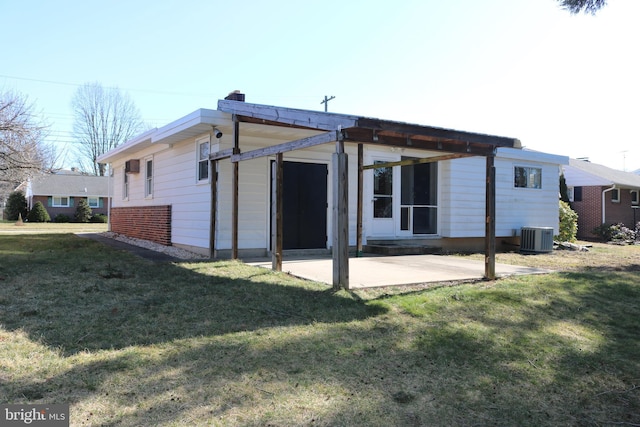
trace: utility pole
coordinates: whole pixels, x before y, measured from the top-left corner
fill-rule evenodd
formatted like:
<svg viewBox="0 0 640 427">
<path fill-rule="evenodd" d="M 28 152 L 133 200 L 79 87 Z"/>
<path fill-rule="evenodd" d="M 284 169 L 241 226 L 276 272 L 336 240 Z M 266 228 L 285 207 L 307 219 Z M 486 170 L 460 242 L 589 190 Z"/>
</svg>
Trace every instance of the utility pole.
<svg viewBox="0 0 640 427">
<path fill-rule="evenodd" d="M 327 97 L 325 94 L 323 102 L 322 100 L 321 103 L 322 104 L 324 104 L 325 113 L 326 112 L 328 111 L 328 102 L 331 100 L 335 99 L 335 96 Z"/>
</svg>

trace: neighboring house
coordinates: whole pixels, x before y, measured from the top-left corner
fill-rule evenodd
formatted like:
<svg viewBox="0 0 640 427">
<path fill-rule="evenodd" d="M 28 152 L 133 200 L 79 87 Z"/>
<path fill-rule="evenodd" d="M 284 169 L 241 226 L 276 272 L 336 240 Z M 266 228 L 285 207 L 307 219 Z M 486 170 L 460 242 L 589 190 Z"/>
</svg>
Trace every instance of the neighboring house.
<svg viewBox="0 0 640 427">
<path fill-rule="evenodd" d="M 59 214 L 63 214 L 73 220 L 79 200 L 85 199 L 94 214 L 108 214 L 109 188 L 108 177 L 104 177 L 76 174 L 47 174 L 37 176 L 27 182 L 24 186 L 24 190 L 29 210 L 39 201 L 44 205 L 52 220 Z"/>
<path fill-rule="evenodd" d="M 358 250 L 367 246 L 406 243 L 450 250 L 483 250 L 492 232 L 488 225 L 495 221 L 495 243 L 518 245 L 520 228 L 530 226 L 552 227 L 558 233 L 558 194 L 560 165 L 568 161 L 567 157 L 523 150 L 515 139 L 353 116 L 245 103 L 243 94 L 234 94 L 218 103 L 218 110 L 200 109 L 163 127 L 142 134 L 101 156 L 97 161 L 109 164 L 114 177 L 110 226 L 114 232 L 176 246 L 220 258 L 274 255 L 274 242 L 281 242 L 281 250 L 326 250 L 345 243 Z M 489 221 L 491 203 L 485 190 L 495 165 L 495 216 Z M 278 225 L 276 211 L 282 212 L 282 225 Z"/>
<path fill-rule="evenodd" d="M 570 159 L 568 165 L 563 166 L 563 172 L 568 189 L 570 202 L 573 209 L 578 215 L 578 238 L 592 239 L 598 236 L 592 232 L 600 225 L 622 223 L 633 230 L 635 222 L 640 221 L 639 203 L 640 177 L 633 173 L 613 169 L 583 160 Z"/>
</svg>

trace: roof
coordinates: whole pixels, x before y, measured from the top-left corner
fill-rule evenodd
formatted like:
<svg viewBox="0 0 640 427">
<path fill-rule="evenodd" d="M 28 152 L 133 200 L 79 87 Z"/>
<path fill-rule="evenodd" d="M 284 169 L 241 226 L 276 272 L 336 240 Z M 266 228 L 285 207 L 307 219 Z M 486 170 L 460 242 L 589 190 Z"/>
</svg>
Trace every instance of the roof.
<svg viewBox="0 0 640 427">
<path fill-rule="evenodd" d="M 520 141 L 514 138 L 483 134 L 395 121 L 358 116 L 289 108 L 247 103 L 242 101 L 228 100 L 218 100 L 218 110 L 232 114 L 239 122 L 284 127 L 292 127 L 329 132 L 338 131 L 345 142 L 354 142 L 367 144 L 458 153 L 466 155 L 493 155 L 498 147 L 521 148 Z M 318 144 L 336 140 L 331 138 L 327 141 L 319 135 Z"/>
<path fill-rule="evenodd" d="M 243 124 L 242 137 L 270 137 L 292 141 L 313 136 L 318 136 L 314 143 L 326 143 L 336 140 L 329 137 L 328 132 L 341 131 L 345 142 L 354 142 L 386 146 L 407 147 L 446 152 L 456 152 L 465 155 L 491 155 L 499 147 L 520 148 L 520 141 L 514 138 L 503 137 L 365 117 L 359 116 L 247 103 L 233 100 L 219 100 L 217 110 L 199 109 L 158 129 L 153 129 L 138 136 L 102 155 L 96 160 L 101 163 L 109 163 L 122 156 L 133 155 L 137 152 L 154 144 L 171 144 L 211 132 L 215 127 L 226 133 L 233 133 L 233 117 Z"/>
<path fill-rule="evenodd" d="M 613 169 L 606 166 L 582 160 L 570 159 L 569 164 L 563 167 L 565 179 L 568 186 L 615 186 L 623 188 L 640 188 L 640 176 L 633 173 Z"/>
<path fill-rule="evenodd" d="M 82 197 L 93 196 L 102 196 L 107 197 L 109 194 L 108 181 L 108 177 L 104 176 L 82 175 L 58 175 L 53 174 L 38 176 L 31 180 L 30 187 L 30 195 L 48 196 L 53 195 Z"/>
</svg>

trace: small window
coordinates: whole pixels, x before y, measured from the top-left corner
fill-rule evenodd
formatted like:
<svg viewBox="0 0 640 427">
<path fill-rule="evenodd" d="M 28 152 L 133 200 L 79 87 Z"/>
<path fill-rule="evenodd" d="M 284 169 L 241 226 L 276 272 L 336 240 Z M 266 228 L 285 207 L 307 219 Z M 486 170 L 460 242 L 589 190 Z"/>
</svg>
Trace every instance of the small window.
<svg viewBox="0 0 640 427">
<path fill-rule="evenodd" d="M 638 205 L 639 203 L 639 194 L 638 190 L 630 190 L 631 197 L 631 201 L 632 205 Z"/>
<path fill-rule="evenodd" d="M 123 199 L 128 199 L 129 195 L 129 177 L 124 167 L 123 170 Z"/>
<path fill-rule="evenodd" d="M 611 202 L 615 203 L 619 203 L 620 201 L 620 192 L 618 188 L 611 190 Z"/>
<path fill-rule="evenodd" d="M 89 196 L 91 197 L 87 197 L 87 202 L 90 208 L 99 208 L 99 197 L 93 197 Z"/>
<path fill-rule="evenodd" d="M 541 182 L 541 176 L 542 168 L 527 167 L 523 167 L 517 166 L 514 169 L 514 186 L 517 188 L 532 188 L 539 189 L 542 187 Z"/>
<path fill-rule="evenodd" d="M 65 196 L 53 196 L 52 199 L 52 207 L 69 207 L 69 197 Z"/>
<path fill-rule="evenodd" d="M 198 156 L 197 169 L 197 173 L 198 181 L 203 181 L 208 180 L 209 176 L 209 164 L 210 144 L 208 139 L 197 142 Z"/>
<path fill-rule="evenodd" d="M 153 159 L 146 159 L 145 162 L 145 197 L 151 197 L 153 194 Z"/>
<path fill-rule="evenodd" d="M 581 202 L 583 199 L 582 200 L 583 187 L 581 186 L 577 186 L 579 187 L 574 187 L 573 192 L 573 201 L 577 202 Z"/>
</svg>

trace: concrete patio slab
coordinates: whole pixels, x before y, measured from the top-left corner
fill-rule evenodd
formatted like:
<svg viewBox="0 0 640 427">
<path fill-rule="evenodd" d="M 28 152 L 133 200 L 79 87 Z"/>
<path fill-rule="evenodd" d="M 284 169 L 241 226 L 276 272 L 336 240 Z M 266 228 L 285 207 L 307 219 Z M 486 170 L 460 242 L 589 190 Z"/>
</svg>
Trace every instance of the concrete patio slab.
<svg viewBox="0 0 640 427">
<path fill-rule="evenodd" d="M 400 285 L 409 285 L 435 282 L 439 282 L 482 279 L 484 275 L 484 261 L 466 259 L 458 256 L 434 255 L 408 255 L 406 256 L 369 256 L 349 259 L 349 280 L 351 289 Z M 320 259 L 284 260 L 282 270 L 294 276 L 323 283 L 332 284 L 333 278 L 332 260 L 325 258 Z M 496 276 L 501 277 L 516 275 L 541 274 L 552 272 L 551 270 L 503 264 L 496 264 Z M 248 262 L 248 264 L 271 268 L 271 262 L 260 261 L 258 262 Z"/>
</svg>

